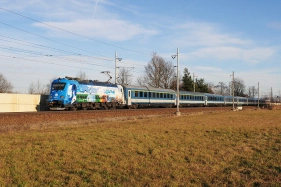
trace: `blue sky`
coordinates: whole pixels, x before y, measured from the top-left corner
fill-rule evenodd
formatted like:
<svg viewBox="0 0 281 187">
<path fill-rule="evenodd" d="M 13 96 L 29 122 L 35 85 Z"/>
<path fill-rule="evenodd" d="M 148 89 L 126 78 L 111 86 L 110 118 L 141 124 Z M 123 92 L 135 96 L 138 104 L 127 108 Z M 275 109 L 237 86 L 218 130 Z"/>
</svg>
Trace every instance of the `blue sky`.
<svg viewBox="0 0 281 187">
<path fill-rule="evenodd" d="M 266 1 L 262 0 L 177 0 L 173 1 L 169 0 L 134 1 L 124 0 L 31 0 L 23 1 L 17 0 L 1 0 L 0 7 L 0 58 L 1 72 L 14 86 L 14 91 L 27 93 L 30 82 L 46 84 L 55 77 L 76 76 L 79 71 L 85 72 L 89 79 L 105 81 L 107 77 L 100 71 L 109 71 L 114 78 L 114 67 L 115 51 L 123 60 L 116 65 L 120 67 L 135 67 L 131 71 L 135 80 L 143 74 L 145 65 L 150 61 L 153 52 L 176 64 L 176 60 L 171 59 L 179 47 L 179 66 L 181 75 L 185 67 L 198 78 L 204 78 L 206 82 L 216 85 L 220 82 L 229 83 L 233 70 L 236 77 L 244 80 L 246 87 L 255 86 L 260 82 L 260 95 L 268 95 L 272 86 L 274 96 L 278 95 L 281 90 L 281 1 L 277 0 Z"/>
</svg>

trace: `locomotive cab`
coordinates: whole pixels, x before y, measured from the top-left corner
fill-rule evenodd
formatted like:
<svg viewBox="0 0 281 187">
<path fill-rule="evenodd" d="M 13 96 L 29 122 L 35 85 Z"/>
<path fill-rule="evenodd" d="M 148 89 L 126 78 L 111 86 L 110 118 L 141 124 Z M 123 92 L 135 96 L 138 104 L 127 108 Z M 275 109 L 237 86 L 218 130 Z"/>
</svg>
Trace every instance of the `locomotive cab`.
<svg viewBox="0 0 281 187">
<path fill-rule="evenodd" d="M 77 84 L 75 84 L 75 81 L 70 81 L 66 79 L 60 79 L 60 78 L 53 81 L 51 86 L 48 104 L 48 106 L 50 109 L 51 110 L 64 110 L 70 105 L 76 102 L 76 96 L 77 88 Z"/>
</svg>

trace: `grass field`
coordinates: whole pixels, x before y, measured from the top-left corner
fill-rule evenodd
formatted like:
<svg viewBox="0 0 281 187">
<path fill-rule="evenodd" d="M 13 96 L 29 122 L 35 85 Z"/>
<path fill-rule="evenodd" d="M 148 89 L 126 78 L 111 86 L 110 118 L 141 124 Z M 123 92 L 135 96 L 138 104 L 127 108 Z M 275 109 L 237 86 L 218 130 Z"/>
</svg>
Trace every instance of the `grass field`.
<svg viewBox="0 0 281 187">
<path fill-rule="evenodd" d="M 255 111 L 246 111 L 202 114 L 197 114 L 178 117 L 145 119 L 117 122 L 108 122 L 97 124 L 86 124 L 47 128 L 43 129 L 4 133 L 0 134 L 0 186 L 276 186 L 281 186 L 281 111 L 273 110 L 257 110 Z"/>
</svg>

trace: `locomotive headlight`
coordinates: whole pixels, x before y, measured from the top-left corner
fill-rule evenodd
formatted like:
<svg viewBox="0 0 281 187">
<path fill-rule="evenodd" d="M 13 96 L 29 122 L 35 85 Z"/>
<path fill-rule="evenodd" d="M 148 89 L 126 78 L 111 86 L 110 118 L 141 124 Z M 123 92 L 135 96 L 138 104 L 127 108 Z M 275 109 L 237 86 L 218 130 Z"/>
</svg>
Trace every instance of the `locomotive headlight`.
<svg viewBox="0 0 281 187">
<path fill-rule="evenodd" d="M 60 96 L 60 98 L 64 98 L 64 96 Z"/>
</svg>

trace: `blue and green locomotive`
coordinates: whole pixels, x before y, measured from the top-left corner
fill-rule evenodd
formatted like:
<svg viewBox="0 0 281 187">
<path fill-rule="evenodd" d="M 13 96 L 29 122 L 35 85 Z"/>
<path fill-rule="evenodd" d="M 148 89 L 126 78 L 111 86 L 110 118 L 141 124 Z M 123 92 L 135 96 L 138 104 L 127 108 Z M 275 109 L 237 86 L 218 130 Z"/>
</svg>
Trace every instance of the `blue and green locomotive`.
<svg viewBox="0 0 281 187">
<path fill-rule="evenodd" d="M 76 78 L 67 77 L 55 79 L 52 83 L 48 103 L 49 110 L 73 110 L 80 109 L 84 110 L 89 109 L 105 109 L 128 108 L 135 109 L 139 107 L 176 107 L 176 92 L 171 89 L 165 89 L 142 86 L 122 85 L 114 84 L 107 82 L 103 82 L 88 80 L 83 80 Z M 229 106 L 233 104 L 238 105 L 252 105 L 264 104 L 264 100 L 255 98 L 238 97 L 236 96 L 225 96 L 215 94 L 184 91 L 179 91 L 179 107 L 198 106 Z"/>
<path fill-rule="evenodd" d="M 124 105 L 124 98 L 122 92 L 122 86 L 110 83 L 101 82 L 89 80 L 81 80 L 77 78 L 65 77 L 67 78 L 61 78 L 55 79 L 52 83 L 48 103 L 48 107 L 52 110 L 68 110 L 85 109 L 114 109 L 118 106 Z"/>
</svg>

